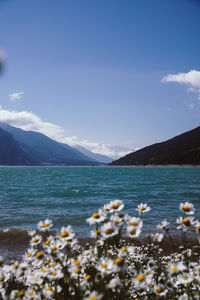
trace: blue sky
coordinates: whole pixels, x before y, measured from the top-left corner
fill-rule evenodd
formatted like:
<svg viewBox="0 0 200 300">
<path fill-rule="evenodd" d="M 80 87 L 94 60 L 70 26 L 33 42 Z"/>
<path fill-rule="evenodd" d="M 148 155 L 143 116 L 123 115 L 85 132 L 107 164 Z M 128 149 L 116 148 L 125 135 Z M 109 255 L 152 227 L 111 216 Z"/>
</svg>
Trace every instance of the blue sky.
<svg viewBox="0 0 200 300">
<path fill-rule="evenodd" d="M 25 129 L 37 130 L 70 144 L 79 143 L 103 154 L 112 155 L 112 145 L 120 145 L 133 149 L 167 139 L 199 125 L 200 101 L 200 0 L 125 0 L 75 0 L 71 1 L 65 0 L 5 0 L 0 2 L 0 48 L 6 55 L 4 74 L 0 79 L 0 120 Z"/>
</svg>

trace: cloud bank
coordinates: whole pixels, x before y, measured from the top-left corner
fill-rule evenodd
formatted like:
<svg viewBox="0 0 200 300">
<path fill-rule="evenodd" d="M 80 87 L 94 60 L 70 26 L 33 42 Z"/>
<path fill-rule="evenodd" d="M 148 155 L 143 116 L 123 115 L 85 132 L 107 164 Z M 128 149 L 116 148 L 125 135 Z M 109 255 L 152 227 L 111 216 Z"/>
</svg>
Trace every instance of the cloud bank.
<svg viewBox="0 0 200 300">
<path fill-rule="evenodd" d="M 188 91 L 194 92 L 197 93 L 199 101 L 200 99 L 200 71 L 194 70 L 192 70 L 186 73 L 170 74 L 162 78 L 161 82 L 166 83 L 171 82 L 175 82 L 180 84 L 184 84 L 188 86 L 189 87 Z"/>
<path fill-rule="evenodd" d="M 80 145 L 88 149 L 93 152 L 112 157 L 113 159 L 118 158 L 123 156 L 131 152 L 135 150 L 120 146 L 114 146 L 109 144 L 105 144 L 96 142 L 92 142 L 85 140 L 79 140 L 77 136 L 67 136 L 65 130 L 61 127 L 52 123 L 43 121 L 43 120 L 33 113 L 28 111 L 23 111 L 5 110 L 0 107 L 0 122 L 4 122 L 16 127 L 29 131 L 34 131 L 39 132 L 46 135 L 51 138 L 59 142 L 65 143 L 72 146 L 76 145 Z"/>
<path fill-rule="evenodd" d="M 25 92 L 17 92 L 9 95 L 10 100 L 14 102 L 15 101 L 21 99 L 21 98 L 24 93 Z"/>
</svg>

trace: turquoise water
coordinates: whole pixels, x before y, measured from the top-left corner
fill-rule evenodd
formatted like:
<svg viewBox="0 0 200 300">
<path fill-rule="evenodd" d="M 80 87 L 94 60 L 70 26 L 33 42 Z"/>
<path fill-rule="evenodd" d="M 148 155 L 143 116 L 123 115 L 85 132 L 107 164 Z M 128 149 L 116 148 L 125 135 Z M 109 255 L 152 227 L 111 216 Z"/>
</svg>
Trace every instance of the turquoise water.
<svg viewBox="0 0 200 300">
<path fill-rule="evenodd" d="M 186 201 L 192 202 L 196 206 L 197 217 L 199 217 L 200 211 L 200 168 L 178 167 L 97 167 L 0 167 L 0 208 L 1 212 L 0 225 L 0 232 L 6 229 L 35 229 L 38 221 L 47 218 L 52 219 L 56 229 L 58 229 L 63 225 L 71 224 L 79 237 L 85 237 L 90 235 L 90 228 L 84 220 L 100 207 L 111 200 L 120 199 L 124 201 L 125 205 L 124 211 L 132 215 L 136 215 L 135 209 L 139 203 L 144 202 L 149 204 L 152 209 L 145 217 L 146 229 L 155 228 L 153 227 L 165 218 L 174 223 L 176 218 L 179 214 L 179 203 Z"/>
</svg>

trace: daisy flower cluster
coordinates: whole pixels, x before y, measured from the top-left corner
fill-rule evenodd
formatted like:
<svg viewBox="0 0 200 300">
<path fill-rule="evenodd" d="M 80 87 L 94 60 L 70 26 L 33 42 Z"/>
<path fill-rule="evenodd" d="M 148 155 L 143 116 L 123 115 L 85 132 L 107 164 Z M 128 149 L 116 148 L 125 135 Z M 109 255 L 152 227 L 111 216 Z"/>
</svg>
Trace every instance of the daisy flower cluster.
<svg viewBox="0 0 200 300">
<path fill-rule="evenodd" d="M 142 202 L 136 209 L 136 214 L 131 216 L 122 212 L 124 205 L 121 200 L 114 200 L 91 214 L 85 221 L 91 226 L 91 245 L 86 248 L 80 246 L 71 225 L 63 226 L 60 231 L 53 234 L 49 231 L 53 225 L 51 220 L 47 219 L 38 223 L 38 230 L 29 232 L 30 238 L 30 246 L 26 251 L 20 262 L 15 262 L 11 264 L 4 264 L 3 258 L 0 258 L 0 299 L 18 300 L 22 299 L 26 300 L 31 299 L 41 300 L 56 299 L 62 300 L 66 299 L 73 300 L 99 300 L 160 299 L 176 299 L 180 300 L 191 299 L 200 299 L 200 273 L 199 248 L 187 248 L 187 233 L 195 234 L 198 242 L 200 238 L 200 222 L 194 218 L 195 207 L 189 202 L 180 204 L 181 216 L 176 220 L 177 228 L 181 233 L 183 245 L 171 254 L 166 256 L 162 254 L 162 244 L 165 239 L 170 242 L 170 224 L 166 219 L 157 225 L 158 232 L 149 232 L 146 242 L 136 247 L 133 241 L 141 241 L 140 238 L 145 218 L 144 214 L 150 211 L 150 207 Z"/>
</svg>

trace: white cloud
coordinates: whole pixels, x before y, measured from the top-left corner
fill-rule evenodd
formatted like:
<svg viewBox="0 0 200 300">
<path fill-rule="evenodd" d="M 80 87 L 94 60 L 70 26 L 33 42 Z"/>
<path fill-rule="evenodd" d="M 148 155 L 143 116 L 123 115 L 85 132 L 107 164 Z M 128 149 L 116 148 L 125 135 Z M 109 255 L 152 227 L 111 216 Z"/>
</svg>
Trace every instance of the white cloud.
<svg viewBox="0 0 200 300">
<path fill-rule="evenodd" d="M 184 84 L 189 86 L 188 91 L 189 91 L 197 93 L 199 101 L 200 99 L 200 71 L 194 70 L 192 70 L 186 73 L 170 74 L 162 78 L 161 82 L 165 83 L 170 82 L 176 82 L 180 84 Z"/>
<path fill-rule="evenodd" d="M 16 127 L 26 130 L 34 131 L 42 133 L 59 142 L 65 143 L 72 146 L 77 144 L 82 146 L 88 149 L 93 152 L 109 156 L 113 158 L 118 158 L 123 156 L 131 152 L 135 150 L 120 146 L 115 146 L 108 144 L 86 141 L 88 140 L 79 140 L 77 136 L 67 136 L 65 130 L 61 127 L 52 123 L 42 121 L 38 116 L 31 112 L 25 111 L 11 111 L 0 109 L 0 122 L 4 122 Z"/>
<path fill-rule="evenodd" d="M 10 100 L 14 102 L 15 101 L 21 99 L 21 98 L 24 93 L 25 92 L 17 92 L 9 95 Z"/>
<path fill-rule="evenodd" d="M 95 142 L 92 142 L 85 140 L 80 141 L 76 136 L 72 136 L 74 137 L 67 137 L 63 139 L 63 142 L 68 144 L 72 146 L 79 145 L 80 145 L 86 148 L 95 153 L 97 153 L 111 157 L 116 159 L 125 155 L 129 153 L 134 151 L 134 149 L 132 149 L 125 147 L 117 145 L 113 145 Z"/>
<path fill-rule="evenodd" d="M 39 132 L 49 136 L 50 137 L 54 139 L 56 139 L 56 137 L 61 138 L 64 136 L 64 131 L 60 126 L 52 124 L 52 123 L 42 121 L 40 118 L 31 112 L 25 111 L 10 111 L 2 109 L 0 111 L 0 122 L 4 122 L 22 129 L 25 130 L 30 130 Z"/>
</svg>

